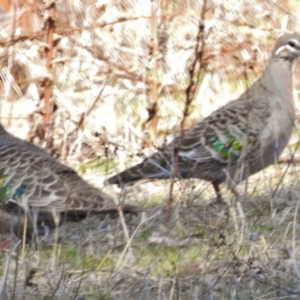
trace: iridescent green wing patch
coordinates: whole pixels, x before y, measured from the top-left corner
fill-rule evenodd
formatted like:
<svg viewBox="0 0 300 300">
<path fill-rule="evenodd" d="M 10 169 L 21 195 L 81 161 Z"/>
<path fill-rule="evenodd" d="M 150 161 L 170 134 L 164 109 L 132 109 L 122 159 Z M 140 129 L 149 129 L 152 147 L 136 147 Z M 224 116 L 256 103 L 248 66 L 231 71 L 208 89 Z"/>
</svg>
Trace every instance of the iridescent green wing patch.
<svg viewBox="0 0 300 300">
<path fill-rule="evenodd" d="M 229 132 L 226 132 L 226 137 L 225 142 L 220 140 L 218 137 L 213 137 L 209 139 L 209 142 L 212 148 L 218 152 L 221 159 L 227 160 L 231 160 L 232 161 L 238 159 L 242 150 L 243 150 L 243 141 L 245 138 L 245 133 L 243 136 L 239 136 L 239 140 L 233 135 Z M 256 140 L 256 136 L 252 133 L 248 133 L 248 144 L 253 144 Z"/>
<path fill-rule="evenodd" d="M 13 179 L 11 179 L 7 182 L 6 183 L 4 172 L 4 170 L 0 170 L 0 202 L 10 200 L 8 199 L 18 200 L 24 193 L 26 189 L 26 185 L 22 183 L 20 183 L 16 188 L 16 181 Z M 13 191 L 13 195 L 12 193 Z"/>
</svg>

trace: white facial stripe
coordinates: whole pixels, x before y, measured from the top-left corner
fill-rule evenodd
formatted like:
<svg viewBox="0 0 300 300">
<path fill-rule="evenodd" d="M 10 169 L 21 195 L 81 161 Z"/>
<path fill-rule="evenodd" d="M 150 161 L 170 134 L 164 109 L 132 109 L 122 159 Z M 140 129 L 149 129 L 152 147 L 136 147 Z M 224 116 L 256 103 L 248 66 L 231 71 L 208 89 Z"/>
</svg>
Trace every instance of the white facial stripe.
<svg viewBox="0 0 300 300">
<path fill-rule="evenodd" d="M 296 49 L 287 44 L 287 45 L 282 46 L 279 48 L 278 49 L 275 53 L 276 55 L 277 56 L 282 50 L 287 49 L 290 51 L 288 52 L 294 52 L 298 50 L 299 49 Z M 297 44 L 298 46 L 298 43 Z"/>
</svg>

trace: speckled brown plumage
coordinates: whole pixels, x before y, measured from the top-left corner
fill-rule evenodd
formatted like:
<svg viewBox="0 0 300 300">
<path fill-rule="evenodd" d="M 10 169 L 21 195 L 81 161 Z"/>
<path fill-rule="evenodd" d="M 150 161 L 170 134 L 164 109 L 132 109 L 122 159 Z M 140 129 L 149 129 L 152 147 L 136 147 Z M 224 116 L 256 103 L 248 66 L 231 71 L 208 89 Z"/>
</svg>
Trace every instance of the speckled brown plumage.
<svg viewBox="0 0 300 300">
<path fill-rule="evenodd" d="M 0 216 L 0 231 L 11 227 L 15 233 L 22 232 L 24 215 L 27 214 L 28 223 L 27 225 L 28 229 L 27 236 L 31 236 L 34 231 L 38 234 L 42 234 L 54 227 L 59 226 L 65 221 L 80 221 L 90 214 L 101 214 L 118 213 L 118 210 L 111 197 L 87 183 L 72 169 L 62 164 L 39 147 L 17 138 L 11 135 L 0 125 L 0 208 L 3 212 Z M 139 208 L 129 205 L 124 205 L 121 209 L 126 213 L 137 212 Z"/>
</svg>

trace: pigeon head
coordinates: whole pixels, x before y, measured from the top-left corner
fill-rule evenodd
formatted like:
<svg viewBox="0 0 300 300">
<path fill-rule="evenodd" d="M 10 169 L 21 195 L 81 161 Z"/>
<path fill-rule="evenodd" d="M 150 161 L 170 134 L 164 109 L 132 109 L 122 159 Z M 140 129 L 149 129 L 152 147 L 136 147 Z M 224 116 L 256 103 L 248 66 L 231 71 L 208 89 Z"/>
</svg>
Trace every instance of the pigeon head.
<svg viewBox="0 0 300 300">
<path fill-rule="evenodd" d="M 276 43 L 273 50 L 272 54 L 272 58 L 279 58 L 293 62 L 293 60 L 300 56 L 300 34 L 287 34 L 282 36 L 281 36 Z"/>
</svg>

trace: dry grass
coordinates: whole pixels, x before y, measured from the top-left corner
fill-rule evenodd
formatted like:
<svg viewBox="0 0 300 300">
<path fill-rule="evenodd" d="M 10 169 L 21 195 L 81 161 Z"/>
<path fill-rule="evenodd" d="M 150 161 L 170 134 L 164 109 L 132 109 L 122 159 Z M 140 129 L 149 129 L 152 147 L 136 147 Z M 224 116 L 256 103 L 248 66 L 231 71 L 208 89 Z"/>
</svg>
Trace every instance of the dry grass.
<svg viewBox="0 0 300 300">
<path fill-rule="evenodd" d="M 187 0 L 154 2 L 152 9 L 150 1 L 60 1 L 56 2 L 55 42 L 53 46 L 53 64 L 51 74 L 46 66 L 45 46 L 47 30 L 42 30 L 48 8 L 37 0 L 30 4 L 20 0 L 20 7 L 0 15 L 0 110 L 1 122 L 14 134 L 44 147 L 52 154 L 69 164 L 94 185 L 101 187 L 106 176 L 140 161 L 144 155 L 148 155 L 179 131 L 186 100 L 186 89 L 191 82 L 189 72 L 195 59 L 196 42 L 203 2 Z M 213 203 L 214 196 L 208 183 L 197 180 L 176 182 L 174 186 L 175 203 L 171 220 L 167 221 L 165 210 L 170 186 L 168 181 L 141 183 L 121 189 L 106 186 L 106 191 L 120 200 L 140 205 L 144 210 L 142 214 L 124 220 L 90 218 L 79 224 L 67 224 L 44 241 L 26 248 L 14 247 L 18 241 L 12 240 L 11 249 L 1 253 L 2 275 L 0 290 L 1 299 L 89 299 L 296 299 L 300 297 L 299 283 L 300 279 L 298 227 L 298 213 L 300 193 L 297 164 L 281 164 L 269 168 L 239 186 L 241 198 L 237 204 L 231 194 L 224 188 L 227 205 L 217 206 Z M 196 87 L 185 124 L 187 128 L 220 106 L 241 94 L 261 73 L 276 38 L 284 32 L 297 31 L 300 12 L 298 2 L 234 1 L 213 1 L 208 1 L 205 13 L 205 48 L 201 54 L 200 82 Z M 52 103 L 51 122 L 44 127 L 44 98 L 47 82 L 51 83 Z M 298 124 L 289 148 L 284 155 L 297 153 L 299 137 Z M 157 124 L 146 121 L 151 118 L 148 108 L 153 106 L 153 101 L 158 101 Z M 295 64 L 295 82 L 298 87 L 300 68 Z"/>
</svg>

